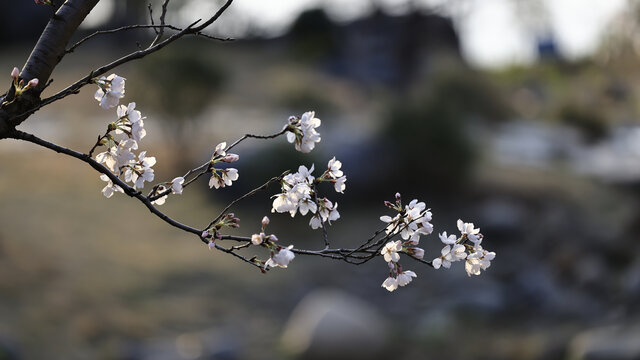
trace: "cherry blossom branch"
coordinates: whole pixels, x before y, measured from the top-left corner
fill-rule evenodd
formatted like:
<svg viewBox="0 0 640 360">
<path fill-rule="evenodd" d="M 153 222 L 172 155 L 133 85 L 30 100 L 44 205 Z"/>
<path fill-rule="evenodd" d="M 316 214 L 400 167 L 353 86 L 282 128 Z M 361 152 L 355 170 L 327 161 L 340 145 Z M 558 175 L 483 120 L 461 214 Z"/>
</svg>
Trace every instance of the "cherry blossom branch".
<svg viewBox="0 0 640 360">
<path fill-rule="evenodd" d="M 163 26 L 165 25 L 165 18 L 167 10 L 167 7 L 170 0 L 164 0 L 163 4 L 162 5 L 162 10 L 160 18 L 160 25 Z M 160 40 L 163 35 L 164 31 L 164 27 L 160 27 L 157 32 L 156 36 L 153 40 L 149 46 L 150 48 L 154 45 Z M 150 10 L 151 12 L 151 8 L 150 6 Z"/>
<path fill-rule="evenodd" d="M 289 171 L 285 171 L 279 176 L 273 177 L 266 182 L 260 186 L 252 190 L 229 203 L 220 213 L 216 218 L 207 225 L 204 229 L 208 229 L 222 218 L 232 206 L 236 204 L 240 201 L 254 195 L 258 192 L 266 189 L 273 183 L 281 181 L 282 179 Z"/>
<path fill-rule="evenodd" d="M 18 115 L 11 117 L 7 122 L 13 126 L 17 126 L 24 119 L 43 107 L 54 102 L 73 94 L 77 94 L 81 88 L 92 83 L 93 78 L 103 75 L 109 71 L 121 65 L 131 61 L 140 59 L 161 49 L 184 36 L 197 34 L 217 20 L 226 10 L 234 0 L 227 0 L 223 6 L 219 8 L 217 12 L 203 23 L 201 19 L 195 21 L 185 28 L 160 42 L 143 50 L 139 50 L 124 56 L 108 64 L 102 66 L 92 71 L 87 75 L 55 94 L 42 100 L 38 101 L 36 105 L 23 112 Z M 45 80 L 49 78 L 50 72 L 46 74 Z M 99 0 L 86 0 L 94 3 Z M 67 38 L 62 46 L 66 45 Z M 64 54 L 64 49 L 59 53 Z"/>
</svg>

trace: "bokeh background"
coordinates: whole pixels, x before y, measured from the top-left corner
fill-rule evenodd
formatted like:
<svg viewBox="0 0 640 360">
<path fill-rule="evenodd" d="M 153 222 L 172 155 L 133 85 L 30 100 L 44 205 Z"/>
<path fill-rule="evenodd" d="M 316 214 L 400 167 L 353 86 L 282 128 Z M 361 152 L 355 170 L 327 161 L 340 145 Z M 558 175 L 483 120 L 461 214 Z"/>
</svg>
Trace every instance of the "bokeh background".
<svg viewBox="0 0 640 360">
<path fill-rule="evenodd" d="M 164 210 L 179 220 L 201 228 L 231 200 L 281 172 L 305 164 L 321 169 L 333 155 L 342 161 L 348 180 L 344 196 L 325 189 L 329 197 L 339 203 L 342 217 L 328 229 L 334 246 L 355 246 L 382 225 L 378 217 L 389 213 L 382 203 L 401 191 L 405 202 L 417 197 L 433 209 L 435 230 L 454 232 L 457 218 L 477 224 L 485 236 L 484 246 L 498 254 L 492 266 L 479 277 L 468 278 L 460 262 L 448 270 L 436 270 L 405 259 L 404 265 L 419 275 L 413 283 L 390 294 L 379 286 L 389 273 L 381 258 L 359 266 L 298 255 L 288 268 L 263 274 L 223 253 L 211 252 L 195 238 L 162 223 L 138 203 L 117 195 L 107 200 L 99 193 L 104 184 L 88 166 L 41 148 L 5 139 L 0 145 L 0 359 L 385 359 L 640 359 L 640 246 L 637 233 L 640 229 L 640 65 L 640 2 L 633 0 L 281 1 L 237 0 L 209 34 L 236 39 L 230 43 L 188 38 L 148 58 L 122 66 L 116 73 L 127 78 L 125 103 L 133 100 L 147 118 L 144 148 L 157 157 L 156 179 L 166 181 L 207 160 L 216 143 L 235 140 L 246 132 L 267 134 L 281 130 L 288 116 L 313 109 L 322 121 L 322 141 L 311 154 L 298 154 L 285 139 L 247 141 L 238 147 L 240 179 L 232 187 L 212 192 L 203 181 L 167 201 Z M 86 152 L 116 114 L 97 107 L 91 86 L 36 113 L 21 127 L 48 140 Z M 51 11 L 29 1 L 0 1 L 0 60 L 8 89 L 10 68 L 23 65 Z M 134 31 L 93 39 L 63 59 L 45 96 L 151 40 L 152 31 Z M 102 1 L 77 35 L 76 40 L 95 30 L 148 21 L 147 1 Z M 274 213 L 269 229 L 284 243 L 303 248 L 322 248 L 321 236 L 307 227 L 307 219 Z M 270 212 L 272 188 L 234 208 L 243 225 L 234 234 L 249 235 L 258 231 L 260 219 Z M 183 25 L 217 9 L 214 1 L 171 2 L 169 22 Z M 441 245 L 435 233 L 421 240 L 429 259 L 438 255 Z M 244 254 L 269 255 L 251 248 Z M 154 0 L 154 15 L 159 15 L 161 5 Z"/>
</svg>

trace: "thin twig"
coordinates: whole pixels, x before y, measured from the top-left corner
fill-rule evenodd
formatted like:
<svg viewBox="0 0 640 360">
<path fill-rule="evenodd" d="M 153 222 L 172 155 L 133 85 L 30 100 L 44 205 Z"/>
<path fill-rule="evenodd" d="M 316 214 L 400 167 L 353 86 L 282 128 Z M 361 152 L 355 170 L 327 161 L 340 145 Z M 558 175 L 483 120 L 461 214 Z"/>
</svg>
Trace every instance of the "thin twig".
<svg viewBox="0 0 640 360">
<path fill-rule="evenodd" d="M 163 4 L 162 5 L 162 12 L 160 18 L 160 25 L 163 26 L 165 25 L 165 18 L 167 10 L 167 7 L 170 0 L 164 0 Z M 164 27 L 160 27 L 156 32 L 156 36 L 149 46 L 150 47 L 154 46 L 161 38 L 163 35 L 164 31 Z"/>
</svg>

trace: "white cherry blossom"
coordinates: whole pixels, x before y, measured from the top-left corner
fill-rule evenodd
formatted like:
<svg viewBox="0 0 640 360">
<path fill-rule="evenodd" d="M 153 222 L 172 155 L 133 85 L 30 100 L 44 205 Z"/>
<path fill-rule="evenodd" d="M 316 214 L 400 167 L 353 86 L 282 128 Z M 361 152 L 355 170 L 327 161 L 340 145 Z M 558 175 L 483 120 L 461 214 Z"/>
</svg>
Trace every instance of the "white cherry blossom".
<svg viewBox="0 0 640 360">
<path fill-rule="evenodd" d="M 103 188 L 102 192 L 103 194 L 106 198 L 110 198 L 115 192 L 119 192 L 124 193 L 123 189 L 118 185 L 116 184 L 114 185 L 107 175 L 103 174 L 101 176 L 100 174 L 100 179 L 107 182 L 107 185 Z"/>
<path fill-rule="evenodd" d="M 343 193 L 346 188 L 345 182 L 347 181 L 346 176 L 342 176 L 336 179 L 335 180 L 334 187 L 336 192 L 341 193 Z"/>
<path fill-rule="evenodd" d="M 184 177 L 177 177 L 173 179 L 171 183 L 172 192 L 175 194 L 182 194 L 183 188 L 183 184 L 185 181 Z"/>
<path fill-rule="evenodd" d="M 398 273 L 397 282 L 399 286 L 404 286 L 410 283 L 414 277 L 417 277 L 416 273 L 412 271 L 406 271 Z"/>
<path fill-rule="evenodd" d="M 400 259 L 400 255 L 398 254 L 402 249 L 402 242 L 399 240 L 396 241 L 388 242 L 381 251 L 382 256 L 383 254 L 385 262 L 398 262 Z"/>
<path fill-rule="evenodd" d="M 337 161 L 335 155 L 328 163 L 328 173 L 332 178 L 336 179 L 343 176 L 343 171 L 340 170 L 342 164 L 338 159 Z"/>
<path fill-rule="evenodd" d="M 480 242 L 482 238 L 482 235 L 478 233 L 480 233 L 480 229 L 478 228 L 474 228 L 474 224 L 472 223 L 466 223 L 459 219 L 458 218 L 457 225 L 457 226 L 461 234 L 466 236 L 469 240 L 475 243 Z"/>
<path fill-rule="evenodd" d="M 315 129 L 321 125 L 321 120 L 315 117 L 315 112 L 311 111 L 304 113 L 300 119 L 294 117 L 290 117 L 289 124 L 285 127 L 291 129 L 286 132 L 287 139 L 290 143 L 294 143 L 296 150 L 306 153 L 312 151 L 316 143 L 321 141 L 320 134 Z"/>
<path fill-rule="evenodd" d="M 386 289 L 390 292 L 392 292 L 398 288 L 399 282 L 398 284 L 398 279 L 390 276 L 382 283 L 381 287 L 385 288 Z"/>
<path fill-rule="evenodd" d="M 115 74 L 112 74 L 106 77 L 103 76 L 96 81 L 96 83 L 99 87 L 94 96 L 95 99 L 100 102 L 100 106 L 105 109 L 113 108 L 118 104 L 120 98 L 124 97 L 125 89 L 125 81 L 126 79 Z"/>
<path fill-rule="evenodd" d="M 291 245 L 286 248 L 282 248 L 275 254 L 274 254 L 266 261 L 265 266 L 287 268 L 290 261 L 294 259 L 295 255 L 291 250 L 294 247 Z"/>
</svg>

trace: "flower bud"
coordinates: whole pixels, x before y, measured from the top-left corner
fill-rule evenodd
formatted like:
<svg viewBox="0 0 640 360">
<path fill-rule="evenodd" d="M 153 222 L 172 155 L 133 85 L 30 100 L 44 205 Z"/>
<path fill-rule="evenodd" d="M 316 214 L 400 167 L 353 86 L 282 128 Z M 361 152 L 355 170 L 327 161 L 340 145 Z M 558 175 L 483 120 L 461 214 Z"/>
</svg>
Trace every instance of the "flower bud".
<svg viewBox="0 0 640 360">
<path fill-rule="evenodd" d="M 272 234 L 267 237 L 272 241 L 278 241 L 278 237 L 277 239 L 276 235 Z"/>
<path fill-rule="evenodd" d="M 395 195 L 396 202 L 397 201 L 401 201 L 401 195 L 398 191 Z"/>
<path fill-rule="evenodd" d="M 390 208 L 394 208 L 396 206 L 390 202 L 385 200 L 384 203 L 384 205 Z"/>
<path fill-rule="evenodd" d="M 11 73 L 11 77 L 16 81 L 18 80 L 20 72 L 18 68 L 16 67 L 14 67 Z"/>
<path fill-rule="evenodd" d="M 201 237 L 203 238 L 207 238 L 209 236 L 209 232 L 210 231 L 206 230 L 202 232 Z"/>
<path fill-rule="evenodd" d="M 270 223 L 270 219 L 266 216 L 264 216 L 261 222 L 262 224 L 263 229 L 265 227 Z"/>
<path fill-rule="evenodd" d="M 424 256 L 424 250 L 421 248 L 413 247 L 415 248 L 409 248 L 407 249 L 407 253 L 413 257 L 418 259 L 422 259 Z"/>
<path fill-rule="evenodd" d="M 40 81 L 36 78 L 34 78 L 29 81 L 27 85 L 27 88 L 33 88 L 37 86 L 39 82 Z"/>
<path fill-rule="evenodd" d="M 229 153 L 221 159 L 222 162 L 226 162 L 229 163 L 234 162 L 239 160 L 239 155 L 231 153 Z"/>
<path fill-rule="evenodd" d="M 215 241 L 213 240 L 209 242 L 208 245 L 209 249 L 211 250 L 215 248 Z"/>
</svg>

